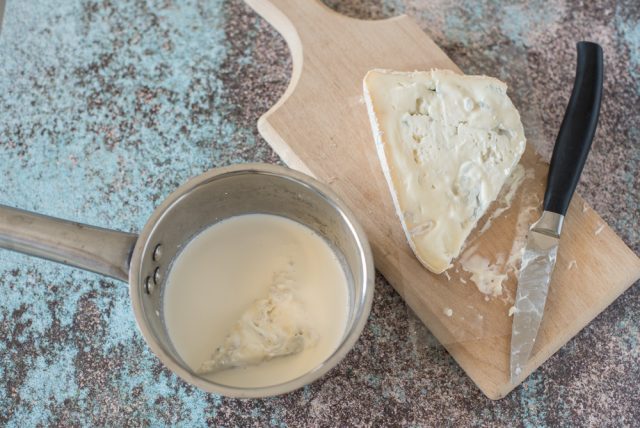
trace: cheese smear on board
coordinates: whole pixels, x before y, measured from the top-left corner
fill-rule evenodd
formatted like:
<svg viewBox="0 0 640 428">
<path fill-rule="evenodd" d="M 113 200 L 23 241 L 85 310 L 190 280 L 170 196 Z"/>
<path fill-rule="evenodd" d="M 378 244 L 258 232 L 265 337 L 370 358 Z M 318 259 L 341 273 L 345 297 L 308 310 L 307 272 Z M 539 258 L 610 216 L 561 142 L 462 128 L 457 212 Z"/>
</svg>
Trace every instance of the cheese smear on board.
<svg viewBox="0 0 640 428">
<path fill-rule="evenodd" d="M 497 197 L 504 183 L 518 163 L 524 151 L 526 142 L 523 127 L 517 110 L 507 95 L 506 84 L 496 79 L 483 76 L 467 76 L 444 70 L 435 70 L 427 72 L 398 72 L 383 70 L 371 70 L 364 79 L 364 93 L 379 158 L 393 198 L 395 207 L 412 250 L 423 265 L 435 273 L 441 273 L 450 267 L 452 259 L 458 257 L 466 239 L 489 206 Z"/>
<path fill-rule="evenodd" d="M 169 274 L 164 296 L 164 318 L 171 341 L 184 362 L 202 376 L 222 384 L 239 387 L 258 387 L 278 384 L 303 375 L 319 365 L 337 348 L 344 334 L 348 315 L 349 283 L 342 265 L 328 243 L 309 228 L 286 218 L 264 214 L 249 214 L 230 218 L 210 226 L 191 240 L 175 259 Z"/>
</svg>

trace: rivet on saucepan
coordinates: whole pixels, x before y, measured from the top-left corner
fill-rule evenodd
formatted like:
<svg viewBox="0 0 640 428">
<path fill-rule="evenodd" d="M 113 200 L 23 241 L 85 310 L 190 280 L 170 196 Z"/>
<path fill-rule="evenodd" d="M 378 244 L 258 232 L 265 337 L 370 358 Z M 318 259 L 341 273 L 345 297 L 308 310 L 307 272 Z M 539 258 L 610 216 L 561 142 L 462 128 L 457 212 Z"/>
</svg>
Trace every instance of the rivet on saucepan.
<svg viewBox="0 0 640 428">
<path fill-rule="evenodd" d="M 161 244 L 158 244 L 155 248 L 152 256 L 153 260 L 154 261 L 159 262 L 162 256 L 162 248 Z"/>
<path fill-rule="evenodd" d="M 157 285 L 161 282 L 162 278 L 162 277 L 159 266 L 155 270 L 153 278 L 154 283 Z"/>
<path fill-rule="evenodd" d="M 153 292 L 154 288 L 155 287 L 151 277 L 149 276 L 148 275 L 145 281 L 145 290 L 147 294 L 151 294 Z"/>
</svg>

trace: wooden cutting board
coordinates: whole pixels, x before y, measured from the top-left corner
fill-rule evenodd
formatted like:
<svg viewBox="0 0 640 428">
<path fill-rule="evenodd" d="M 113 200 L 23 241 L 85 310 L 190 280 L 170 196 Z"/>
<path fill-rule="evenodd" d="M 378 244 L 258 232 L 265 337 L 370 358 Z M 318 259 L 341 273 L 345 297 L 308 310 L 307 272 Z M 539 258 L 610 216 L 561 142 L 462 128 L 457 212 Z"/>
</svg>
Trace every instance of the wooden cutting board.
<svg viewBox="0 0 640 428">
<path fill-rule="evenodd" d="M 262 135 L 288 165 L 328 183 L 353 210 L 366 231 L 373 249 L 376 266 L 483 392 L 491 399 L 502 398 L 515 387 L 509 383 L 509 355 L 511 320 L 507 313 L 517 284 L 511 273 L 502 297 L 487 300 L 472 283 L 470 276 L 457 262 L 449 272 L 449 277 L 433 274 L 422 267 L 408 247 L 378 160 L 362 95 L 362 80 L 366 72 L 374 67 L 409 71 L 436 68 L 460 70 L 410 18 L 404 16 L 382 21 L 363 21 L 341 16 L 316 0 L 245 0 L 284 36 L 294 57 L 291 84 L 278 103 L 260 118 L 258 127 Z M 529 375 L 640 277 L 640 260 L 581 198 L 575 195 L 568 213 L 544 317 L 534 351 L 522 377 Z M 522 224 L 528 225 L 536 214 L 535 209 L 541 202 L 548 168 L 529 145 L 521 162 L 530 176 L 519 188 L 512 206 L 496 219 L 485 233 L 479 235 L 480 225 L 470 238 L 467 248 L 495 262 L 509 257 L 523 238 Z M 497 207 L 490 207 L 486 217 Z"/>
</svg>

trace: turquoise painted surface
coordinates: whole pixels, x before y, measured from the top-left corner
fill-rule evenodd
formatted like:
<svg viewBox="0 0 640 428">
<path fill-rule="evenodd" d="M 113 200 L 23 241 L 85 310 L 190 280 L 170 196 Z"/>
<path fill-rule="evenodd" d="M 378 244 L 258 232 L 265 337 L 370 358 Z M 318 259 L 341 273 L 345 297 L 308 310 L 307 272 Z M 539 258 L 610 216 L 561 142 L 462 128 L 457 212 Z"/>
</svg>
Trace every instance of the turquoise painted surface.
<svg viewBox="0 0 640 428">
<path fill-rule="evenodd" d="M 48 1 L 9 2 L 0 41 L 0 112 L 0 169 L 0 202 L 11 205 L 88 223 L 130 231 L 139 231 L 154 207 L 179 184 L 213 166 L 245 160 L 236 151 L 231 137 L 243 133 L 225 118 L 221 84 L 214 73 L 225 57 L 222 2 L 184 2 L 178 6 L 129 1 L 115 3 L 63 1 L 54 6 Z M 13 427 L 47 424 L 69 412 L 78 423 L 89 425 L 99 419 L 114 424 L 136 415 L 149 421 L 179 422 L 189 425 L 201 424 L 220 401 L 190 388 L 165 371 L 145 347 L 134 321 L 125 284 L 2 250 L 0 262 L 0 320 L 9 336 L 0 340 L 3 392 L 0 396 L 0 420 Z M 255 141 L 249 137 L 242 144 L 250 147 Z M 76 371 L 83 364 L 84 373 Z"/>
<path fill-rule="evenodd" d="M 240 1 L 61 0 L 54 5 L 44 0 L 8 1 L 0 42 L 0 203 L 129 232 L 139 230 L 155 206 L 183 181 L 212 167 L 245 161 L 279 161 L 255 132 L 255 119 L 275 102 L 286 86 L 290 64 L 284 42 Z M 231 400 L 198 391 L 176 378 L 148 351 L 135 325 L 125 284 L 55 264 L 0 250 L 0 426 L 68 425 L 151 426 L 254 425 L 364 424 L 439 425 L 506 425 L 545 426 L 589 423 L 594 417 L 604 424 L 631 424 L 640 419 L 633 389 L 638 382 L 640 294 L 636 285 L 512 395 L 498 403 L 486 400 L 380 277 L 373 312 L 361 340 L 344 362 L 322 380 L 285 397 L 252 401 Z M 640 99 L 639 13 L 635 2 L 575 4 L 571 2 L 421 1 L 361 1 L 327 2 L 348 15 L 381 18 L 400 12 L 410 13 L 466 72 L 491 74 L 507 80 L 534 143 L 548 153 L 564 109 L 573 72 L 573 39 L 599 37 L 609 59 L 602 121 L 580 190 L 634 250 L 639 252 L 640 124 L 636 110 Z"/>
</svg>

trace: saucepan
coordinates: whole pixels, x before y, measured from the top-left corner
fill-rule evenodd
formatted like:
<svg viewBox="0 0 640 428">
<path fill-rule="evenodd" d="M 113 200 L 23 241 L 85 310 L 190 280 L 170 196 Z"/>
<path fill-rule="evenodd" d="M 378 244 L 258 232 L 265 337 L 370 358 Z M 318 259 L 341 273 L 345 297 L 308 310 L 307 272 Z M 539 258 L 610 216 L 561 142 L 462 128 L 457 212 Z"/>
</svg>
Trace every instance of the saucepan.
<svg viewBox="0 0 640 428">
<path fill-rule="evenodd" d="M 330 188 L 307 175 L 279 166 L 263 164 L 245 164 L 211 170 L 189 181 L 171 194 L 153 213 L 139 235 L 100 228 L 45 216 L 0 205 L 0 247 L 96 272 L 129 283 L 130 295 L 137 324 L 147 344 L 167 368 L 186 381 L 205 391 L 236 397 L 262 397 L 281 394 L 303 386 L 322 376 L 337 364 L 354 345 L 366 322 L 373 298 L 374 266 L 370 248 L 365 234 L 352 213 Z M 248 213 L 262 213 L 282 216 L 306 225 L 326 240 L 343 260 L 345 272 L 350 279 L 349 310 L 346 328 L 339 346 L 322 364 L 298 378 L 275 385 L 252 388 L 243 388 L 219 384 L 198 375 L 183 362 L 171 343 L 163 317 L 163 292 L 171 263 L 186 243 L 208 226 L 230 217 Z"/>
</svg>

